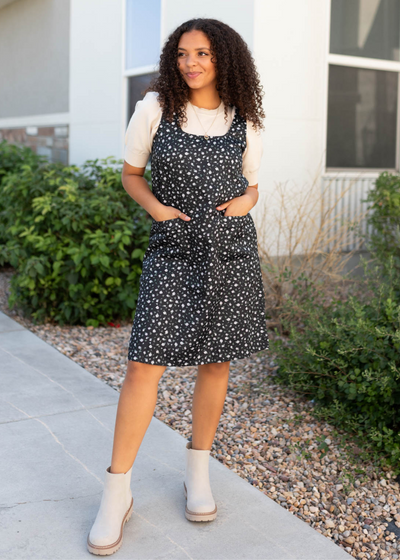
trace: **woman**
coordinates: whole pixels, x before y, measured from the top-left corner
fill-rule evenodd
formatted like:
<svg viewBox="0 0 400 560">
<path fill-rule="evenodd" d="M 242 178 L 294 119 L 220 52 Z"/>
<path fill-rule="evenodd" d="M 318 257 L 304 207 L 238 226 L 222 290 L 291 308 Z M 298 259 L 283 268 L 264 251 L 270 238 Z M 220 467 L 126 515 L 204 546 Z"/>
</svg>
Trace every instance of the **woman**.
<svg viewBox="0 0 400 560">
<path fill-rule="evenodd" d="M 264 297 L 255 226 L 249 211 L 258 201 L 257 173 L 262 153 L 260 130 L 262 123 L 261 87 L 251 54 L 241 36 L 226 24 L 214 19 L 193 19 L 182 24 L 169 36 L 161 55 L 158 76 L 146 91 L 145 98 L 137 103 L 126 133 L 125 159 L 122 174 L 123 185 L 128 194 L 152 216 L 149 244 L 144 256 L 138 301 L 130 339 L 127 370 L 118 405 L 111 465 L 106 471 L 104 490 L 99 511 L 88 537 L 88 549 L 95 554 L 111 554 L 121 546 L 124 524 L 132 514 L 133 500 L 130 487 L 132 466 L 154 412 L 159 381 L 167 366 L 198 365 L 192 412 L 192 439 L 187 443 L 184 488 L 186 499 L 185 517 L 192 521 L 212 521 L 218 512 L 209 483 L 209 455 L 226 397 L 230 360 L 243 358 L 269 347 L 265 321 Z M 151 153 L 152 191 L 142 176 Z"/>
</svg>

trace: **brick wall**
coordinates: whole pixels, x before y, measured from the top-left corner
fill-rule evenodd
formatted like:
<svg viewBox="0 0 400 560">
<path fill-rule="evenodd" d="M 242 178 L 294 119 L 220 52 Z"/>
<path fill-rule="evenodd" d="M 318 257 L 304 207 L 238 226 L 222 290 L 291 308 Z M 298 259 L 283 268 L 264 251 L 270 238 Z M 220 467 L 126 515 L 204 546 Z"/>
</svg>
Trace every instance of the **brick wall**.
<svg viewBox="0 0 400 560">
<path fill-rule="evenodd" d="M 24 145 L 29 147 L 39 155 L 43 155 L 53 162 L 59 161 L 68 166 L 69 156 L 69 127 L 66 125 L 54 126 L 43 127 L 31 126 L 20 128 L 0 129 L 0 140 L 6 140 L 11 143 Z"/>
</svg>

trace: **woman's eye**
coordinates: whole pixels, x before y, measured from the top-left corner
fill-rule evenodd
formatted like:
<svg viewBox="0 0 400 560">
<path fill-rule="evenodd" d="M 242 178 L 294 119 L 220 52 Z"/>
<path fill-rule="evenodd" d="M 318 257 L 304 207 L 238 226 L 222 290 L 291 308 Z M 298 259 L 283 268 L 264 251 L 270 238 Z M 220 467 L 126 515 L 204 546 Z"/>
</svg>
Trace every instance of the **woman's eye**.
<svg viewBox="0 0 400 560">
<path fill-rule="evenodd" d="M 201 51 L 197 54 L 203 54 L 207 56 L 209 54 L 203 51 Z M 179 56 L 186 54 L 181 52 L 179 54 L 178 52 L 178 57 L 181 57 Z"/>
</svg>

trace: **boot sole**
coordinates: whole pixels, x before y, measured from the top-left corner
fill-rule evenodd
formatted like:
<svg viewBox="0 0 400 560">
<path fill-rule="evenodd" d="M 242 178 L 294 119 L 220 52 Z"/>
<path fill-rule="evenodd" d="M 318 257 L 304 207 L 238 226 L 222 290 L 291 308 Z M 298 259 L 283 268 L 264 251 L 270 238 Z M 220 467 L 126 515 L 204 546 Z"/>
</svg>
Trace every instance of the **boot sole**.
<svg viewBox="0 0 400 560">
<path fill-rule="evenodd" d="M 215 509 L 211 512 L 203 512 L 205 513 L 200 512 L 196 513 L 191 511 L 185 505 L 185 516 L 188 520 L 198 522 L 212 521 L 213 520 L 217 517 L 217 506 L 215 506 Z M 184 493 L 186 500 L 187 498 L 187 491 L 186 486 L 184 481 Z"/>
<path fill-rule="evenodd" d="M 110 555 L 114 553 L 121 547 L 123 540 L 123 533 L 124 525 L 131 517 L 133 510 L 133 497 L 131 503 L 131 504 L 124 517 L 121 524 L 121 529 L 119 538 L 113 543 L 109 545 L 98 546 L 91 543 L 88 534 L 87 543 L 87 547 L 89 551 L 93 554 L 98 555 Z"/>
</svg>

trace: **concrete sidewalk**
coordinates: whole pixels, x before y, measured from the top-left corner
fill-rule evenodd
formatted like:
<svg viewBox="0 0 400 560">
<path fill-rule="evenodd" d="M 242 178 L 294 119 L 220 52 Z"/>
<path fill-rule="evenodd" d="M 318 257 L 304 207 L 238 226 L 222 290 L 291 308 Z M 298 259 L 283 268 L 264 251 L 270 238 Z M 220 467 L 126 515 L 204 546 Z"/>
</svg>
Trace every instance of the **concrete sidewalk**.
<svg viewBox="0 0 400 560">
<path fill-rule="evenodd" d="M 0 313 L 0 435 L 1 447 L 0 476 L 1 483 L 0 500 L 1 522 L 0 559 L 42 560 L 95 558 L 86 550 L 86 538 L 97 513 L 102 491 L 104 471 L 110 463 L 114 425 L 119 394 L 113 389 L 4 314 Z M 214 497 L 218 506 L 218 518 L 213 522 L 201 524 L 189 522 L 184 516 L 185 500 L 183 490 L 185 439 L 169 427 L 153 417 L 133 467 L 131 484 L 134 501 L 134 510 L 131 520 L 125 525 L 123 546 L 112 556 L 121 559 L 190 559 L 337 560 L 352 558 L 346 552 L 253 487 L 215 459 L 210 459 L 210 476 Z"/>
</svg>

